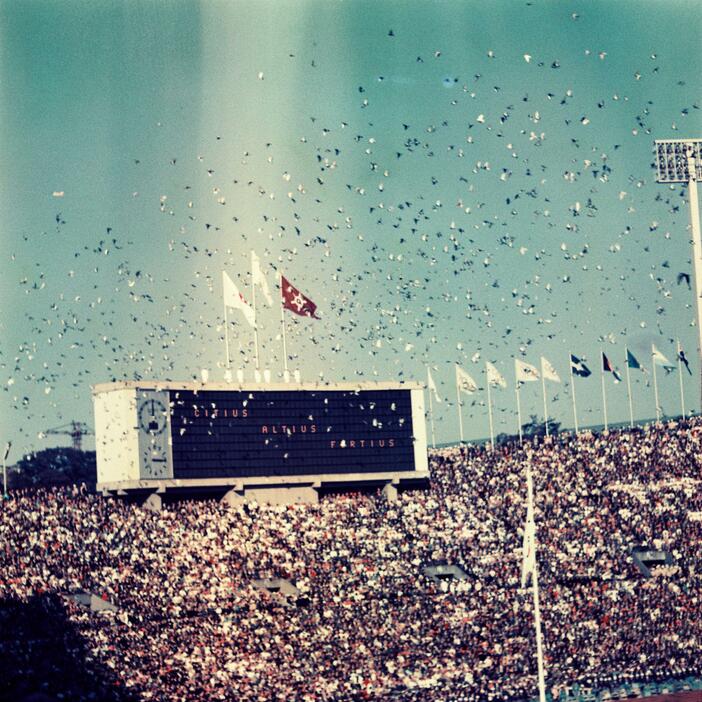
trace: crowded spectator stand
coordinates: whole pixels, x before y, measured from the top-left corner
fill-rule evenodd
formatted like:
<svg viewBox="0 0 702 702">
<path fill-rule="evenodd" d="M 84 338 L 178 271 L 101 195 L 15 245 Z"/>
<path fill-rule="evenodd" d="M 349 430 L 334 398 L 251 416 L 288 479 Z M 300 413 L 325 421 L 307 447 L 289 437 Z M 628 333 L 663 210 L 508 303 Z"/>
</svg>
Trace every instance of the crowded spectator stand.
<svg viewBox="0 0 702 702">
<path fill-rule="evenodd" d="M 155 513 L 125 501 L 103 498 L 78 487 L 12 491 L 0 510 L 0 698 L 14 700 L 38 691 L 53 699 L 218 700 L 527 700 L 537 695 L 531 598 L 520 582 L 526 489 L 525 466 L 532 470 L 547 689 L 553 699 L 616 686 L 642 695 L 666 679 L 691 688 L 702 675 L 702 567 L 701 419 L 694 418 L 617 431 L 558 435 L 497 446 L 453 446 L 430 452 L 431 488 L 401 492 L 394 503 L 377 494 L 352 493 L 329 496 L 312 505 L 263 506 L 252 502 L 233 506 L 210 501 L 183 501 Z M 630 552 L 639 545 L 669 551 L 673 562 L 643 577 Z M 45 647 L 48 635 L 37 620 L 70 642 L 65 659 L 53 666 Z M 436 583 L 423 570 L 433 564 L 458 564 L 467 578 Z M 67 596 L 80 591 L 94 593 L 116 607 L 94 612 Z M 283 595 L 253 585 L 260 578 L 280 578 L 294 585 L 295 595 Z M 98 688 L 85 685 L 86 674 L 99 682 Z"/>
</svg>

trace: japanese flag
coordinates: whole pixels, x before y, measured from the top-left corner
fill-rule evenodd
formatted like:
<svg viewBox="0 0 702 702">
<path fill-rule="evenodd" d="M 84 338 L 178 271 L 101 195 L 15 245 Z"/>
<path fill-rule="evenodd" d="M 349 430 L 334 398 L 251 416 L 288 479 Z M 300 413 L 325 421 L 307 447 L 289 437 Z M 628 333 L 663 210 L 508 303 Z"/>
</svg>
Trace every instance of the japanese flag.
<svg viewBox="0 0 702 702">
<path fill-rule="evenodd" d="M 256 323 L 254 310 L 246 301 L 236 285 L 231 279 L 226 272 L 223 271 L 223 297 L 225 306 L 240 310 L 251 326 L 255 327 Z"/>
</svg>

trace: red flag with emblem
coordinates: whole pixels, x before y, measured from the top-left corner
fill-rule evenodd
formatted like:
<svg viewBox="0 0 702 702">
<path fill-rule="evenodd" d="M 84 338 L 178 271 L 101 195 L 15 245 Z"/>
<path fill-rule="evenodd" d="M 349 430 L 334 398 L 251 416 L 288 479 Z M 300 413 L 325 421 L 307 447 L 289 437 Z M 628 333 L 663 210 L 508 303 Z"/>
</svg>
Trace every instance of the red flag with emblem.
<svg viewBox="0 0 702 702">
<path fill-rule="evenodd" d="M 315 303 L 303 294 L 284 277 L 281 274 L 281 291 L 283 307 L 300 316 L 304 316 L 319 319 L 315 313 L 317 307 Z"/>
</svg>

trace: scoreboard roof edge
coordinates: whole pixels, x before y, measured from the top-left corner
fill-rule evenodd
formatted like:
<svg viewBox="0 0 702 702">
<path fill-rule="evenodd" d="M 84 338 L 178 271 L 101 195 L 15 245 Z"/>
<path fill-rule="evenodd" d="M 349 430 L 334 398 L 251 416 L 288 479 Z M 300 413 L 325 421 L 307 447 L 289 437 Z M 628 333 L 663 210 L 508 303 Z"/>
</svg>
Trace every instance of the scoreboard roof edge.
<svg viewBox="0 0 702 702">
<path fill-rule="evenodd" d="M 117 390 L 131 389 L 142 390 L 158 390 L 223 391 L 227 390 L 238 391 L 328 391 L 403 390 L 424 389 L 424 384 L 414 381 L 374 381 L 334 383 L 267 383 L 222 383 L 187 381 L 182 382 L 172 381 L 138 381 L 127 380 L 102 383 L 92 385 L 92 391 L 94 395 Z"/>
</svg>

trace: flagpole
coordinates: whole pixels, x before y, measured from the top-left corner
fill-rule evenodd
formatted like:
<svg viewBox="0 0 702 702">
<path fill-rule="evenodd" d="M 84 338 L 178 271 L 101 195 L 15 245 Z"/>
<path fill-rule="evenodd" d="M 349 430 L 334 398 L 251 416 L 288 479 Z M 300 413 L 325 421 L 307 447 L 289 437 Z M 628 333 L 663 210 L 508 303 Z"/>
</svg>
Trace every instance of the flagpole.
<svg viewBox="0 0 702 702">
<path fill-rule="evenodd" d="M 288 360 L 286 342 L 286 330 L 284 318 L 284 307 L 283 303 L 284 295 L 283 296 L 282 269 L 279 273 L 279 282 L 281 293 L 281 316 L 282 338 L 283 351 L 284 369 L 284 378 L 287 382 L 289 378 L 288 364 Z"/>
<path fill-rule="evenodd" d="M 487 365 L 486 367 L 486 373 L 488 404 L 489 426 L 490 430 L 491 450 L 494 450 L 494 438 L 493 419 L 491 399 L 491 384 L 488 377 Z"/>
<path fill-rule="evenodd" d="M 657 382 L 656 365 L 655 358 L 653 352 L 653 344 L 651 353 L 652 359 L 653 372 L 654 386 L 654 393 L 656 408 L 656 422 L 660 422 L 660 412 L 658 390 Z"/>
<path fill-rule="evenodd" d="M 520 446 L 522 442 L 522 422 L 521 418 L 520 395 L 519 389 L 520 387 L 520 381 L 516 381 L 516 398 L 517 402 L 518 422 L 518 431 Z"/>
<path fill-rule="evenodd" d="M 540 702 L 546 702 L 545 687 L 545 678 L 543 654 L 541 621 L 539 595 L 538 578 L 538 571 L 536 555 L 536 530 L 534 523 L 533 528 L 534 541 L 533 544 L 534 551 L 533 560 L 533 571 L 531 575 L 532 585 L 532 592 L 534 608 L 534 620 L 537 654 L 537 666 L 538 676 L 539 698 Z M 528 512 L 528 518 L 534 519 L 533 489 L 531 469 L 527 461 Z"/>
<path fill-rule="evenodd" d="M 541 375 L 543 396 L 544 412 L 545 427 L 546 437 L 549 437 L 548 414 L 547 407 L 547 401 L 545 385 L 545 380 L 543 370 L 543 360 L 542 362 Z"/>
<path fill-rule="evenodd" d="M 600 349 L 601 358 L 600 360 L 601 380 L 602 396 L 603 404 L 604 426 L 604 430 L 608 432 L 607 404 L 606 406 L 606 390 L 604 374 L 604 356 L 602 350 Z"/>
<path fill-rule="evenodd" d="M 680 391 L 681 403 L 681 410 L 683 419 L 686 419 L 685 405 L 683 383 L 682 376 L 681 353 L 681 348 L 680 344 L 679 339 L 676 339 L 677 345 L 677 358 L 679 378 Z"/>
<path fill-rule="evenodd" d="M 463 443 L 464 441 L 464 436 L 462 416 L 461 406 L 462 406 L 459 387 L 458 378 L 458 367 L 456 364 L 456 387 L 457 405 L 459 424 L 460 442 Z"/>
<path fill-rule="evenodd" d="M 570 381 L 571 389 L 571 393 L 573 405 L 574 423 L 575 432 L 577 436 L 579 430 L 578 426 L 576 404 L 575 388 L 572 365 L 571 357 L 572 355 L 569 351 L 569 359 L 568 357 L 569 365 Z"/>
<path fill-rule="evenodd" d="M 697 172 L 693 149 L 690 145 L 687 150 L 688 186 L 690 217 L 692 236 L 693 285 L 695 290 L 697 318 L 698 348 L 698 361 L 702 359 L 702 245 L 700 227 L 700 217 L 697 184 Z M 702 395 L 702 384 L 700 391 Z M 702 375 L 702 365 L 700 371 Z"/>
<path fill-rule="evenodd" d="M 630 417 L 630 428 L 633 428 L 634 424 L 633 413 L 633 408 L 630 378 L 629 358 L 628 347 L 625 347 L 625 352 L 626 356 L 625 361 L 627 384 L 628 394 L 628 398 Z"/>
<path fill-rule="evenodd" d="M 252 249 L 251 263 L 252 263 L 251 277 L 252 299 L 252 305 L 254 313 L 254 330 L 255 352 L 255 365 L 256 371 L 260 371 L 259 354 L 258 329 L 257 322 L 256 297 L 255 292 L 256 284 L 255 286 L 253 271 L 253 257 L 254 253 Z"/>
<path fill-rule="evenodd" d="M 435 432 L 434 417 L 433 408 L 432 391 L 427 382 L 429 398 L 430 416 L 430 420 L 432 439 L 432 448 L 434 449 L 436 448 L 435 439 Z M 429 369 L 427 367 L 427 378 L 429 373 Z"/>
<path fill-rule="evenodd" d="M 226 365 L 228 371 L 231 367 L 231 362 L 229 346 L 228 333 L 228 321 L 227 308 L 226 301 L 224 297 L 224 290 L 223 292 L 223 304 L 224 310 L 225 332 L 225 341 L 226 361 Z"/>
</svg>

